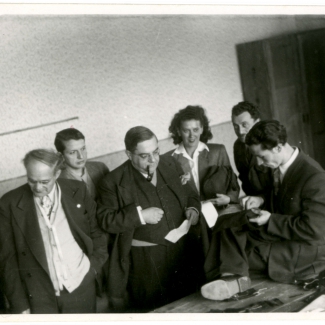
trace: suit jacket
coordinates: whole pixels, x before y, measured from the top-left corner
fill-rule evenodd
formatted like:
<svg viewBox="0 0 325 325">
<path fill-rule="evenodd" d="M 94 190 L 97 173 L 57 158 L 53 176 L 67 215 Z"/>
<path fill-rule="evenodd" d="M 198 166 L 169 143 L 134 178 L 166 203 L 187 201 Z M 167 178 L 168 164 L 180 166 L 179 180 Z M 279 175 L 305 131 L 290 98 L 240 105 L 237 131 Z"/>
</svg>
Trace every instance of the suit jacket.
<svg viewBox="0 0 325 325">
<path fill-rule="evenodd" d="M 276 198 L 271 197 L 272 213 L 264 233 L 262 231 L 262 237 L 272 243 L 269 258 L 269 276 L 273 279 L 282 282 L 293 282 L 296 278 L 314 275 L 325 269 L 325 172 L 317 162 L 300 151 L 299 154 L 287 171 L 285 175 Z"/>
<path fill-rule="evenodd" d="M 232 169 L 229 158 L 224 145 L 220 144 L 207 144 L 210 151 L 204 150 L 199 153 L 198 164 L 199 172 L 200 194 L 200 199 L 203 200 L 209 199 L 216 196 L 214 195 L 217 193 L 225 194 L 230 197 L 230 203 L 237 203 L 240 189 L 237 180 L 237 178 Z M 173 154 L 175 150 L 165 153 L 166 156 L 172 156 L 181 166 L 184 172 L 184 173 L 191 172 L 188 162 L 188 159 L 181 154 Z M 192 176 L 189 183 L 196 192 L 197 190 Z"/>
<path fill-rule="evenodd" d="M 87 161 L 85 166 L 87 170 L 89 175 L 93 182 L 95 187 L 97 188 L 99 184 L 99 183 L 108 172 L 109 174 L 109 170 L 108 168 L 104 163 L 95 161 Z M 69 179 L 73 179 L 66 169 L 63 169 L 60 174 L 59 178 Z"/>
<path fill-rule="evenodd" d="M 237 139 L 234 144 L 234 158 L 235 164 L 239 174 L 239 178 L 242 183 L 242 188 L 246 195 L 256 196 L 266 192 L 269 193 L 271 190 L 273 185 L 272 170 L 269 168 L 262 165 L 258 165 L 256 157 L 249 151 L 244 143 Z"/>
<path fill-rule="evenodd" d="M 0 277 L 5 294 L 9 301 L 13 313 L 19 313 L 30 308 L 32 313 L 57 313 L 58 311 L 54 288 L 50 278 L 45 251 L 32 192 L 28 184 L 26 184 L 5 194 L 0 201 Z M 88 257 L 93 268 L 100 274 L 102 266 L 108 257 L 106 236 L 98 227 L 95 215 L 96 211 L 96 204 L 90 197 L 85 185 L 81 182 L 71 180 L 57 179 L 61 190 L 61 201 L 72 233 L 77 243 Z"/>
<path fill-rule="evenodd" d="M 126 307 L 127 303 L 127 293 L 126 289 L 127 285 L 129 270 L 129 256 L 134 230 L 141 225 L 137 209 L 138 205 L 135 184 L 133 177 L 132 163 L 128 160 L 109 174 L 105 176 L 99 187 L 99 195 L 97 215 L 99 225 L 107 232 L 114 235 L 114 241 L 109 261 L 108 284 L 109 299 L 111 306 L 117 309 Z M 196 194 L 189 185 L 181 185 L 179 177 L 183 172 L 171 157 L 160 157 L 158 168 L 163 178 L 178 199 L 182 208 L 191 207 L 196 207 L 200 212 L 200 203 Z"/>
</svg>

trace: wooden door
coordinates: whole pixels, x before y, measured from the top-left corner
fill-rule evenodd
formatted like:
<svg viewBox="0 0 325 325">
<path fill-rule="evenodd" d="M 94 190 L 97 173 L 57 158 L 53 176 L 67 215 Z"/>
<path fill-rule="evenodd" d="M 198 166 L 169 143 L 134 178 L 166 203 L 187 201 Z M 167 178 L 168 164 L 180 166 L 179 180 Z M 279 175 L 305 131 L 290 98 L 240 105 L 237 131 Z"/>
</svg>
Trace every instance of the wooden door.
<svg viewBox="0 0 325 325">
<path fill-rule="evenodd" d="M 296 35 L 285 36 L 254 42 L 237 46 L 238 55 L 244 99 L 252 102 L 256 104 L 261 103 L 260 107 L 263 113 L 262 119 L 271 118 L 279 120 L 286 127 L 288 134 L 288 141 L 291 145 L 298 146 L 308 154 L 314 156 L 313 151 L 312 138 L 306 114 L 308 111 L 306 104 L 307 99 L 304 87 L 303 78 L 304 72 L 301 63 L 301 56 L 299 46 Z"/>
<path fill-rule="evenodd" d="M 273 114 L 274 118 L 280 121 L 286 127 L 288 135 L 288 141 L 291 145 L 298 146 L 307 153 L 313 156 L 312 138 L 308 122 L 304 117 L 308 111 L 306 107 L 307 98 L 306 97 L 306 91 L 303 86 L 303 78 L 304 72 L 301 63 L 300 53 L 296 35 L 290 35 L 284 37 L 271 39 L 265 43 L 267 59 L 271 83 L 271 88 L 273 107 Z"/>
<path fill-rule="evenodd" d="M 258 106 L 261 113 L 261 119 L 272 119 L 272 102 L 271 98 L 269 76 L 263 42 L 259 41 L 237 45 L 237 53 L 244 99 Z"/>
<path fill-rule="evenodd" d="M 306 116 L 310 121 L 314 150 L 314 157 L 325 169 L 325 29 L 309 32 L 298 35 L 299 44 L 302 51 L 305 74 L 304 82 L 307 92 L 309 115 Z"/>
</svg>

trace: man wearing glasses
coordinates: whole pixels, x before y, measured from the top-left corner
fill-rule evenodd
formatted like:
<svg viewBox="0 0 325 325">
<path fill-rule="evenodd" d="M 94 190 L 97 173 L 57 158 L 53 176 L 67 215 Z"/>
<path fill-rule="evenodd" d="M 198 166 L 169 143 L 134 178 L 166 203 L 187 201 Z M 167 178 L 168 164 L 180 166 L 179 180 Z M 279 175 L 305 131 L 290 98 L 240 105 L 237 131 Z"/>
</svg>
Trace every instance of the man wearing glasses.
<svg viewBox="0 0 325 325">
<path fill-rule="evenodd" d="M 184 172 L 171 157 L 160 157 L 157 138 L 153 132 L 146 127 L 138 126 L 127 131 L 125 138 L 126 153 L 129 159 L 111 173 L 106 175 L 99 187 L 99 195 L 97 215 L 99 224 L 103 229 L 114 236 L 114 244 L 110 255 L 108 288 L 111 307 L 116 309 L 125 308 L 128 302 L 129 311 L 147 311 L 168 303 L 189 293 L 197 277 L 194 271 L 195 258 L 190 260 L 191 236 L 185 235 L 174 243 L 164 238 L 172 230 L 179 227 L 186 220 L 189 225 L 197 225 L 199 216 L 200 202 L 196 194 L 187 183 L 183 185 L 180 178 Z"/>
</svg>

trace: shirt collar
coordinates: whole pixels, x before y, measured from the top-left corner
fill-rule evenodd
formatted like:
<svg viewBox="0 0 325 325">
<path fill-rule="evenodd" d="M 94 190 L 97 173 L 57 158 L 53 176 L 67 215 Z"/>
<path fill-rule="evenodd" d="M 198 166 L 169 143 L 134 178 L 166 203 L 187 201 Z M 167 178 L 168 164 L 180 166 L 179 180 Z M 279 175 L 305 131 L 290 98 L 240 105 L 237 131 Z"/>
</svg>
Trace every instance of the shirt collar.
<svg viewBox="0 0 325 325">
<path fill-rule="evenodd" d="M 299 149 L 296 147 L 294 147 L 294 151 L 292 155 L 288 161 L 286 163 L 279 166 L 279 169 L 282 175 L 286 174 L 285 173 L 295 160 L 297 157 L 299 153 Z"/>
<path fill-rule="evenodd" d="M 85 177 L 87 173 L 86 168 L 85 166 L 83 169 L 83 174 L 80 176 L 74 169 L 69 167 L 70 166 L 66 166 L 66 170 L 68 174 L 69 174 L 76 179 L 80 180 L 81 179 Z"/>
<path fill-rule="evenodd" d="M 183 144 L 183 142 L 181 142 L 176 149 L 172 155 L 176 154 L 180 154 L 187 155 L 186 149 L 185 148 Z M 209 150 L 208 146 L 204 143 L 200 141 L 199 142 L 198 146 L 195 151 L 200 152 L 204 150 L 210 151 Z"/>
</svg>

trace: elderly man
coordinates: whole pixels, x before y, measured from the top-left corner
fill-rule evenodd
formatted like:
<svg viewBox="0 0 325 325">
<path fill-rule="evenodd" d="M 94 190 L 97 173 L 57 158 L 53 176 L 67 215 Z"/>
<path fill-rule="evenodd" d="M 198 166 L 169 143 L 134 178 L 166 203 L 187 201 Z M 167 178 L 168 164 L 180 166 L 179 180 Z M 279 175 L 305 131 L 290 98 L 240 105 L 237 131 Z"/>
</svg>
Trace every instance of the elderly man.
<svg viewBox="0 0 325 325">
<path fill-rule="evenodd" d="M 245 143 L 246 136 L 249 131 L 256 123 L 260 121 L 260 113 L 257 107 L 248 101 L 239 102 L 239 103 L 232 108 L 232 121 L 235 132 L 238 138 L 235 142 L 233 147 L 235 164 L 239 174 L 239 178 L 242 183 L 242 188 L 246 195 L 259 195 L 272 187 L 272 172 L 270 168 L 258 164 L 256 157 L 251 153 L 248 147 Z"/>
<path fill-rule="evenodd" d="M 141 126 L 130 129 L 126 134 L 125 139 L 126 153 L 129 159 L 116 169 L 105 177 L 100 185 L 97 217 L 100 225 L 105 231 L 115 235 L 114 243 L 109 264 L 109 290 L 111 306 L 115 308 L 125 308 L 128 295 L 131 308 L 137 311 L 149 310 L 167 303 L 186 294 L 189 288 L 189 278 L 194 285 L 198 275 L 193 274 L 194 262 L 190 263 L 189 257 L 191 246 L 188 242 L 189 235 L 184 236 L 174 243 L 165 238 L 170 231 L 178 227 L 187 219 L 186 223 L 194 225 L 198 222 L 200 203 L 198 197 L 188 184 L 182 185 L 180 177 L 183 173 L 172 157 L 159 157 L 159 150 L 157 138 L 151 130 Z"/>
<path fill-rule="evenodd" d="M 23 161 L 27 172 L 28 183 L 4 195 L 0 201 L 0 276 L 5 295 L 8 299 L 12 313 L 92 313 L 96 311 L 96 282 L 98 274 L 107 258 L 107 243 L 105 234 L 98 227 L 95 215 L 96 211 L 96 205 L 89 195 L 83 183 L 71 180 L 58 179 L 63 159 L 61 155 L 50 150 L 39 149 L 27 153 Z"/>
<path fill-rule="evenodd" d="M 325 172 L 318 163 L 298 149 L 289 145 L 285 128 L 277 121 L 260 121 L 253 126 L 246 137 L 246 143 L 249 147 L 253 155 L 262 160 L 264 166 L 271 168 L 274 172 L 273 189 L 268 201 L 271 211 L 254 209 L 252 213 L 241 213 L 232 216 L 232 226 L 214 234 L 219 237 L 219 248 L 214 257 L 210 256 L 216 260 L 216 272 L 222 277 L 205 285 L 201 288 L 202 296 L 210 299 L 223 300 L 240 291 L 246 290 L 250 285 L 249 270 L 259 270 L 265 272 L 273 280 L 285 283 L 292 283 L 296 280 L 315 277 L 325 269 Z M 257 207 L 265 203 L 263 197 L 250 197 L 252 203 Z M 236 226 L 246 218 L 245 226 Z"/>
<path fill-rule="evenodd" d="M 87 185 L 87 188 L 92 198 L 97 199 L 97 187 L 100 181 L 109 171 L 109 170 L 105 164 L 101 162 L 91 162 L 87 161 L 87 152 L 84 135 L 79 130 L 72 128 L 68 128 L 57 133 L 55 139 L 54 143 L 57 150 L 59 152 L 63 155 L 65 163 L 65 167 L 60 174 L 60 178 L 72 179 L 82 181 Z"/>
</svg>

